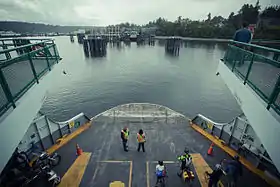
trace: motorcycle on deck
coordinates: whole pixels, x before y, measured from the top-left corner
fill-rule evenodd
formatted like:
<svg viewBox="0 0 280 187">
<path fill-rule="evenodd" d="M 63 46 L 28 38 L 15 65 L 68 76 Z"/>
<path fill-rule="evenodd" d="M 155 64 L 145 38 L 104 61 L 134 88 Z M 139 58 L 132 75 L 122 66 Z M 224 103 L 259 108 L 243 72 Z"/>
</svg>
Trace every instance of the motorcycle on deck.
<svg viewBox="0 0 280 187">
<path fill-rule="evenodd" d="M 51 168 L 50 170 L 50 166 L 47 165 L 42 167 L 35 169 L 37 170 L 30 171 L 29 174 L 25 175 L 24 178 L 25 179 L 23 184 L 21 185 L 22 187 L 32 185 L 30 184 L 36 183 L 36 181 L 42 182 L 42 180 L 43 180 L 48 183 L 48 186 L 54 187 L 58 185 L 60 183 L 61 179 Z"/>
<path fill-rule="evenodd" d="M 36 157 L 32 160 L 34 160 L 32 164 L 32 167 L 49 165 L 52 169 L 55 165 L 56 166 L 60 163 L 61 159 L 61 156 L 60 155 L 56 153 L 52 154 L 48 154 L 47 152 L 42 152 L 40 153 L 31 153 Z"/>
</svg>

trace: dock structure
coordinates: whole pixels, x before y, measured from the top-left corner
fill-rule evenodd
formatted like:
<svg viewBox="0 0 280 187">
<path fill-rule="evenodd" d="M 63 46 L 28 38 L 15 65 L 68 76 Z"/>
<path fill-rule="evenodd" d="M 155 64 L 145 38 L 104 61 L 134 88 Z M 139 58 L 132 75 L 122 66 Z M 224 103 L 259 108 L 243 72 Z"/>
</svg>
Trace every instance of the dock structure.
<svg viewBox="0 0 280 187">
<path fill-rule="evenodd" d="M 166 53 L 176 56 L 180 55 L 179 54 L 181 41 L 181 38 L 173 37 L 169 37 L 171 38 L 166 39 L 165 49 Z"/>
<path fill-rule="evenodd" d="M 79 44 L 83 44 L 83 40 L 85 39 L 85 34 L 83 33 L 77 33 L 77 37 L 78 41 Z"/>
<path fill-rule="evenodd" d="M 70 34 L 70 40 L 73 44 L 74 40 L 74 35 Z"/>
<path fill-rule="evenodd" d="M 99 37 L 88 37 L 88 38 L 83 40 L 83 45 L 85 56 L 90 57 L 88 56 L 95 57 L 102 57 L 106 55 L 107 49 L 107 43 L 105 38 Z"/>
<path fill-rule="evenodd" d="M 149 35 L 148 38 L 148 44 L 152 46 L 156 45 L 155 44 L 155 36 L 153 35 Z"/>
</svg>

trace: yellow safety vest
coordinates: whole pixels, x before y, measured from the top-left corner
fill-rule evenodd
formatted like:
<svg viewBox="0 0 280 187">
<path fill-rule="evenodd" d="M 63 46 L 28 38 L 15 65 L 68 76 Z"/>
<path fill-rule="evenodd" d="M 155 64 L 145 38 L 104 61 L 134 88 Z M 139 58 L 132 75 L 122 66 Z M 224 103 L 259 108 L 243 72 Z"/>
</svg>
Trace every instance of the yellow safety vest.
<svg viewBox="0 0 280 187">
<path fill-rule="evenodd" d="M 137 140 L 140 144 L 141 143 L 145 142 L 145 135 L 144 134 L 140 135 L 141 134 L 137 133 Z"/>
<path fill-rule="evenodd" d="M 128 140 L 129 134 L 129 130 L 127 128 L 126 133 L 123 129 L 122 132 L 124 134 L 124 138 L 127 140 Z"/>
</svg>

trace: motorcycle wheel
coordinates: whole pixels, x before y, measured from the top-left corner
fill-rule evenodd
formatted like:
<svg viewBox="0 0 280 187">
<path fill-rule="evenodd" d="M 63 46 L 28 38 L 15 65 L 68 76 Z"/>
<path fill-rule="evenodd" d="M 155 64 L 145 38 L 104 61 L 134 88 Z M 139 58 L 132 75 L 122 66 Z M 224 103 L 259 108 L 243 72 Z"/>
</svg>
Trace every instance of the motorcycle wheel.
<svg viewBox="0 0 280 187">
<path fill-rule="evenodd" d="M 61 181 L 60 177 L 56 177 L 52 182 L 52 187 L 54 187 L 58 186 L 58 183 L 59 185 Z"/>
<path fill-rule="evenodd" d="M 50 165 L 54 167 L 55 166 L 56 166 L 60 163 L 61 159 L 61 156 L 57 154 L 56 156 L 55 154 L 54 158 L 53 156 L 51 161 L 50 159 Z"/>
</svg>

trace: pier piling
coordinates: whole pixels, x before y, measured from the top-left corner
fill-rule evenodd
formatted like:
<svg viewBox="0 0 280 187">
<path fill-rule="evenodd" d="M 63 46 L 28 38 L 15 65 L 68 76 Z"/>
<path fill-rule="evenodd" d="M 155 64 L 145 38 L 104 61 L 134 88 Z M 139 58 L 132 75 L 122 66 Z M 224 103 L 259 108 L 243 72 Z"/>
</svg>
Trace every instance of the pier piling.
<svg viewBox="0 0 280 187">
<path fill-rule="evenodd" d="M 176 56 L 179 56 L 180 47 L 181 43 L 181 39 L 176 37 L 171 37 L 166 40 L 165 49 L 166 53 Z"/>
<path fill-rule="evenodd" d="M 89 37 L 88 39 L 84 39 L 83 47 L 84 49 L 85 56 L 89 57 L 88 56 L 90 55 L 92 57 L 102 57 L 106 55 L 107 49 L 107 45 L 106 38 L 96 37 Z"/>
<path fill-rule="evenodd" d="M 74 37 L 71 33 L 70 37 L 70 41 L 73 43 L 74 41 Z"/>
<path fill-rule="evenodd" d="M 79 44 L 83 44 L 83 40 L 85 39 L 85 34 L 83 33 L 78 33 L 77 36 L 78 42 Z"/>
</svg>

